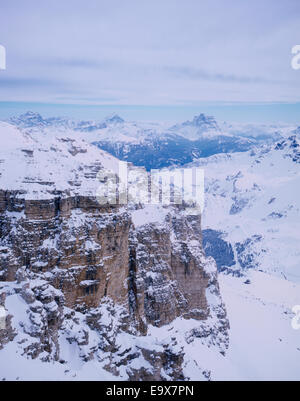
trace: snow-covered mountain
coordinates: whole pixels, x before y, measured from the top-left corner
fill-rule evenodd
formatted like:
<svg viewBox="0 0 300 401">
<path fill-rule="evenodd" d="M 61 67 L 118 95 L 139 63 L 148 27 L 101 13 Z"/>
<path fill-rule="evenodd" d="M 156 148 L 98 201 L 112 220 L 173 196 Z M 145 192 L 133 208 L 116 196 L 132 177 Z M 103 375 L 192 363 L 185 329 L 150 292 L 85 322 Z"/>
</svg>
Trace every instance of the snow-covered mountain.
<svg viewBox="0 0 300 401">
<path fill-rule="evenodd" d="M 42 131 L 37 135 L 26 133 L 7 123 L 0 122 L 1 143 L 0 156 L 0 188 L 10 191 L 22 191 L 24 197 L 28 199 L 46 199 L 66 190 L 70 196 L 78 194 L 85 195 L 95 195 L 99 183 L 96 179 L 96 174 L 101 166 L 117 173 L 119 161 L 111 155 L 100 149 L 94 147 L 80 138 L 74 138 L 73 131 L 52 131 L 52 135 L 47 131 Z"/>
<path fill-rule="evenodd" d="M 5 207 L 6 229 L 0 228 L 14 244 L 30 244 L 31 224 L 38 228 L 34 241 L 40 241 L 24 259 L 24 265 L 33 267 L 32 277 L 20 270 L 16 281 L 6 281 L 0 286 L 12 315 L 17 315 L 10 324 L 13 329 L 22 319 L 18 310 L 28 317 L 15 340 L 8 342 L 0 352 L 11 364 L 0 372 L 2 377 L 14 378 L 15 374 L 27 379 L 31 368 L 40 379 L 47 370 L 49 377 L 116 379 L 111 369 L 116 369 L 122 378 L 145 377 L 204 379 L 285 380 L 300 380 L 300 334 L 292 326 L 293 306 L 300 305 L 300 201 L 300 129 L 295 126 L 216 123 L 214 119 L 203 115 L 170 128 L 159 124 L 127 122 L 114 114 L 101 122 L 80 122 L 59 118 L 44 119 L 40 116 L 30 113 L 12 121 L 21 131 L 5 123 L 0 123 L 0 131 L 5 131 L 5 145 L 0 153 L 0 185 L 8 191 L 18 191 L 1 202 L 0 207 Z M 122 158 L 149 167 L 175 164 L 202 167 L 205 175 L 205 206 L 202 220 L 203 248 L 208 258 L 204 259 L 198 237 L 199 222 L 186 221 L 181 212 L 154 206 L 137 205 L 130 209 L 104 213 L 99 217 L 88 211 L 93 205 L 81 200 L 81 194 L 88 197 L 95 191 L 95 171 L 104 165 L 115 172 L 118 161 L 112 154 L 119 154 Z M 124 257 L 114 262 L 111 257 L 125 242 L 129 214 L 135 228 L 129 235 L 131 269 L 129 299 L 136 311 L 136 324 L 145 312 L 146 319 L 164 321 L 163 325 L 148 324 L 146 337 L 122 330 L 129 324 L 124 309 L 107 304 L 87 315 L 79 308 L 73 311 L 58 304 L 62 295 L 55 290 L 57 283 L 65 290 L 79 271 L 78 264 L 91 266 L 92 252 L 102 252 L 100 262 L 116 268 L 124 263 Z M 225 302 L 230 326 L 228 342 L 225 316 L 215 318 L 223 310 L 215 282 L 206 293 L 207 302 L 216 307 L 203 325 L 177 314 L 172 306 L 174 302 L 183 305 L 175 287 L 167 280 L 172 263 L 166 256 L 177 253 L 180 267 L 191 260 L 185 253 L 187 249 L 193 261 L 199 260 L 206 265 L 206 274 L 211 274 L 210 255 L 216 260 L 221 295 Z M 80 210 L 73 210 L 75 202 L 54 202 L 50 238 L 45 239 L 45 228 L 39 220 L 47 211 L 47 207 L 37 208 L 30 200 L 46 200 L 49 196 L 63 199 L 62 193 L 76 199 Z M 33 329 L 38 327 L 48 335 L 47 316 L 57 316 L 59 340 L 49 336 L 52 342 L 44 352 L 36 345 Z M 75 253 L 70 277 L 64 277 L 61 266 L 52 273 L 40 276 L 48 259 L 63 264 Z M 7 250 L 6 239 L 0 249 L 4 266 L 20 256 Z M 58 343 L 61 350 L 61 360 L 50 365 L 40 361 L 46 357 L 52 359 Z M 25 220 L 22 211 L 11 210 L 13 204 L 23 208 L 21 198 L 29 211 L 30 221 Z M 33 361 L 20 356 L 12 359 L 11 355 L 23 353 L 26 347 L 26 353 L 41 352 Z M 85 286 L 95 279 L 89 269 L 88 275 L 77 280 Z M 113 231 L 123 240 L 110 246 Z M 161 359 L 165 360 L 162 371 L 155 363 Z M 105 276 L 99 282 L 118 282 Z M 65 325 L 59 326 L 61 312 L 65 317 Z M 44 319 L 38 325 L 38 307 Z M 200 142 L 202 156 L 208 151 L 209 157 L 199 157 Z M 118 287 L 113 293 L 122 293 L 123 289 Z M 105 364 L 109 359 L 110 365 L 109 374 Z M 96 246 L 100 239 L 102 251 Z M 189 153 L 196 143 L 195 153 Z M 97 148 L 109 149 L 109 154 Z M 138 302 L 146 296 L 148 302 Z M 139 274 L 133 273 L 138 265 Z M 168 322 L 173 313 L 176 318 Z M 101 350 L 95 351 L 100 342 Z M 166 352 L 172 357 L 165 359 Z"/>
<path fill-rule="evenodd" d="M 0 134 L 2 145 L 0 152 L 0 358 L 0 379 L 44 379 L 149 380 L 208 380 L 213 372 L 206 368 L 201 353 L 194 353 L 194 349 L 211 349 L 215 357 L 224 355 L 228 346 L 228 322 L 218 286 L 217 267 L 213 259 L 204 255 L 201 240 L 201 215 L 192 216 L 181 206 L 144 205 L 133 200 L 127 204 L 100 203 L 97 193 L 106 193 L 108 176 L 120 182 L 117 159 L 80 138 L 75 130 L 22 130 L 1 121 Z"/>
<path fill-rule="evenodd" d="M 214 371 L 215 378 L 223 379 L 270 380 L 299 380 L 300 358 L 300 332 L 292 327 L 292 320 L 296 318 L 292 308 L 300 303 L 300 142 L 299 131 L 294 131 L 292 135 L 271 145 L 266 145 L 247 152 L 215 155 L 191 164 L 203 167 L 205 176 L 205 205 L 202 222 L 203 226 L 203 244 L 206 254 L 213 256 L 222 272 L 219 276 L 221 291 L 226 304 L 231 328 L 230 333 L 230 345 L 223 364 L 215 361 L 212 364 L 218 368 Z"/>
<path fill-rule="evenodd" d="M 186 121 L 182 123 L 174 125 L 171 130 L 177 133 L 187 139 L 194 141 L 203 138 L 207 137 L 205 138 L 220 136 L 223 134 L 216 120 L 211 116 L 207 116 L 202 113 L 194 117 L 192 121 Z"/>
<path fill-rule="evenodd" d="M 194 117 L 192 121 L 185 121 L 169 128 L 166 124 L 129 122 L 114 114 L 99 122 L 91 121 L 83 121 L 77 122 L 62 118 L 43 118 L 37 113 L 29 112 L 18 117 L 10 119 L 10 123 L 32 132 L 71 129 L 87 141 L 101 148 L 122 160 L 131 162 L 138 166 L 144 166 L 147 170 L 175 165 L 184 165 L 196 159 L 220 153 L 228 153 L 246 151 L 258 144 L 275 141 L 286 135 L 297 127 L 283 126 L 254 125 L 230 124 L 226 123 L 218 124 L 213 117 L 202 114 Z"/>
<path fill-rule="evenodd" d="M 296 281 L 300 281 L 299 265 L 300 261 L 300 254 L 297 245 L 300 239 L 299 233 L 300 215 L 299 190 L 300 186 L 300 139 L 293 135 L 277 143 L 254 149 L 248 152 L 216 155 L 198 161 L 192 164 L 204 168 L 206 187 L 206 202 L 203 218 L 204 227 L 208 230 L 205 239 L 208 253 L 213 235 L 209 230 L 216 229 L 216 246 L 221 247 L 220 238 L 224 239 L 232 246 L 228 251 L 228 260 L 227 264 L 223 262 L 224 267 L 232 265 L 242 269 L 255 268 L 278 274 Z M 213 255 L 217 260 L 219 256 Z M 219 267 L 222 268 L 220 260 Z"/>
</svg>

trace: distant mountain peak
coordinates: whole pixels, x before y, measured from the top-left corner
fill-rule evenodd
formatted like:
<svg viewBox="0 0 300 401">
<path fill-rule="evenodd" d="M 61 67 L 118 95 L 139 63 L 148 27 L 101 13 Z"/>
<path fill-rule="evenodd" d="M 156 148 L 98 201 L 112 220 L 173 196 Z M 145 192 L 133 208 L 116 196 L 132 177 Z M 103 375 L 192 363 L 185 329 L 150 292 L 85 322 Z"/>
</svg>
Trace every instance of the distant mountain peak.
<svg viewBox="0 0 300 401">
<path fill-rule="evenodd" d="M 183 124 L 190 125 L 197 127 L 203 127 L 219 129 L 218 125 L 214 117 L 212 116 L 208 116 L 202 113 L 199 113 L 201 114 L 195 116 L 192 121 L 188 121 L 185 123 Z"/>
<path fill-rule="evenodd" d="M 125 120 L 121 118 L 118 114 L 114 113 L 112 113 L 112 114 L 108 116 L 105 118 L 105 122 L 109 124 L 113 124 L 124 123 L 125 121 Z"/>
<path fill-rule="evenodd" d="M 30 111 L 28 111 L 23 114 L 22 114 L 18 117 L 12 117 L 10 120 L 12 123 L 25 127 L 39 126 L 46 125 L 46 121 L 43 118 L 39 113 Z"/>
<path fill-rule="evenodd" d="M 20 115 L 20 119 L 22 117 L 32 118 L 30 117 L 37 117 L 42 118 L 40 114 L 36 112 L 30 111 L 28 111 Z"/>
<path fill-rule="evenodd" d="M 196 128 L 203 132 L 209 130 L 220 131 L 220 129 L 214 117 L 212 116 L 208 116 L 203 113 L 198 114 L 200 115 L 193 116 L 195 117 L 191 120 L 192 121 L 188 120 L 180 124 L 176 124 L 176 125 L 171 128 L 174 129 L 189 127 Z"/>
<path fill-rule="evenodd" d="M 192 141 L 198 140 L 198 139 L 206 137 L 215 137 L 221 135 L 221 130 L 214 117 L 205 115 L 204 113 L 199 113 L 201 114 L 194 116 L 193 120 L 188 120 L 184 122 L 171 127 L 171 130 L 176 132 L 180 135 Z"/>
</svg>

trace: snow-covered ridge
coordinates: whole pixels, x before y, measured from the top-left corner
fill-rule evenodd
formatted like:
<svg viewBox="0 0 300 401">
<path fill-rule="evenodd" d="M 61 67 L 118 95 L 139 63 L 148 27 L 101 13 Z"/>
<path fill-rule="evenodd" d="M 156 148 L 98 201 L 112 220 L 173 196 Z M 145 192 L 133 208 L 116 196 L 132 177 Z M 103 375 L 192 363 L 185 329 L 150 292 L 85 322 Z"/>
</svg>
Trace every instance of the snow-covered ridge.
<svg viewBox="0 0 300 401">
<path fill-rule="evenodd" d="M 203 219 L 203 228 L 215 230 L 222 234 L 224 240 L 231 244 L 237 269 L 256 268 L 288 278 L 294 281 L 300 281 L 300 274 L 299 270 L 300 262 L 299 244 L 300 206 L 299 198 L 300 178 L 300 140 L 295 134 L 272 145 L 267 145 L 247 152 L 215 155 L 208 158 L 199 160 L 191 165 L 198 166 L 204 168 L 206 186 L 205 197 L 205 205 Z"/>
<path fill-rule="evenodd" d="M 64 129 L 72 129 L 89 134 L 90 141 L 92 137 L 91 133 L 95 133 L 94 140 L 104 140 L 117 139 L 118 142 L 129 142 L 148 139 L 152 137 L 177 136 L 193 141 L 200 139 L 226 136 L 253 139 L 266 139 L 272 136 L 275 139 L 283 136 L 287 136 L 298 127 L 294 125 L 280 124 L 276 125 L 272 124 L 256 124 L 217 122 L 213 116 L 208 116 L 202 113 L 195 116 L 190 122 L 189 120 L 170 126 L 164 123 L 158 123 L 130 121 L 126 121 L 116 113 L 114 113 L 99 121 L 78 121 L 63 117 L 56 117 L 44 118 L 38 113 L 29 111 L 22 115 L 10 118 L 8 122 L 23 129 L 33 129 L 38 128 L 40 131 L 47 128 Z M 114 133 L 118 132 L 121 136 L 116 139 Z"/>
<path fill-rule="evenodd" d="M 225 302 L 230 323 L 230 342 L 229 349 L 222 361 L 209 354 L 205 358 L 214 366 L 212 379 L 225 380 L 299 380 L 300 358 L 300 333 L 291 326 L 294 318 L 293 307 L 300 304 L 300 253 L 299 249 L 300 237 L 300 143 L 299 130 L 293 130 L 274 143 L 254 148 L 250 151 L 241 153 L 220 154 L 199 160 L 188 166 L 199 166 L 204 169 L 206 186 L 204 215 L 202 220 L 203 228 L 203 243 L 206 254 L 215 257 L 220 271 L 219 277 L 221 292 Z"/>
<path fill-rule="evenodd" d="M 95 196 L 99 183 L 96 177 L 98 171 L 104 168 L 118 172 L 118 160 L 104 151 L 93 146 L 75 135 L 73 131 L 52 131 L 52 135 L 42 132 L 38 135 L 21 130 L 7 123 L 0 122 L 0 136 L 1 140 L 0 157 L 0 189 L 23 191 L 27 199 L 51 198 L 55 192 L 65 192 L 70 196 L 77 194 Z"/>
<path fill-rule="evenodd" d="M 146 169 L 167 167 L 173 165 L 183 165 L 197 159 L 220 153 L 229 153 L 249 150 L 254 146 L 279 140 L 290 135 L 298 127 L 281 124 L 277 125 L 233 124 L 222 122 L 217 122 L 214 118 L 201 113 L 190 121 L 181 122 L 172 126 L 161 123 L 126 121 L 118 115 L 114 114 L 100 121 L 76 121 L 61 117 L 44 118 L 37 113 L 29 112 L 17 117 L 11 118 L 9 122 L 34 135 L 40 135 L 42 131 L 51 135 L 53 131 L 71 131 L 78 134 L 76 136 L 107 151 L 122 160 L 131 162 L 136 165 L 146 167 Z"/>
</svg>

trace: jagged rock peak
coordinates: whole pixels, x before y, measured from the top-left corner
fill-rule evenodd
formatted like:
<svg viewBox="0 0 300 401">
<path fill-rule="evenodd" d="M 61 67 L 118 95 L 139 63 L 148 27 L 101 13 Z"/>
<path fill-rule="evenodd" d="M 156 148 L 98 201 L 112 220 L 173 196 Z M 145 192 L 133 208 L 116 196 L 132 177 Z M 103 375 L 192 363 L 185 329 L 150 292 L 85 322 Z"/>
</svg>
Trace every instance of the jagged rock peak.
<svg viewBox="0 0 300 401">
<path fill-rule="evenodd" d="M 113 113 L 105 118 L 105 122 L 109 124 L 120 124 L 125 122 L 125 120 L 121 118 L 118 114 L 114 113 Z"/>
<path fill-rule="evenodd" d="M 41 126 L 46 125 L 46 122 L 40 114 L 36 112 L 28 111 L 26 113 L 22 114 L 18 117 L 12 117 L 9 121 L 20 126 L 26 127 L 37 126 Z"/>
<path fill-rule="evenodd" d="M 206 116 L 205 114 L 201 113 L 198 115 L 194 116 L 193 120 L 184 122 L 183 125 L 187 125 L 204 128 L 213 129 L 219 129 L 218 125 L 214 117 L 212 116 Z"/>
</svg>

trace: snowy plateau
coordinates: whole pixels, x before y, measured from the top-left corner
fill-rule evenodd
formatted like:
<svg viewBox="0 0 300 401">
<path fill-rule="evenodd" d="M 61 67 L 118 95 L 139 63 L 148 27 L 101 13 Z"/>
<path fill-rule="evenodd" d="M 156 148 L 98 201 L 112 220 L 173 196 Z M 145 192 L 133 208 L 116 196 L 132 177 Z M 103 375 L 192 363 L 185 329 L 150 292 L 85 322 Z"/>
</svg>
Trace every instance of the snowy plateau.
<svg viewBox="0 0 300 401">
<path fill-rule="evenodd" d="M 0 309 L 5 310 L 4 329 L 0 326 L 0 380 L 300 380 L 300 331 L 291 325 L 295 315 L 292 308 L 300 303 L 300 127 L 289 125 L 229 124 L 201 114 L 191 120 L 172 125 L 153 123 L 128 122 L 115 114 L 102 121 L 75 121 L 65 118 L 44 118 L 37 113 L 30 112 L 0 123 Z M 94 195 L 102 184 L 97 175 L 104 168 L 117 175 L 119 159 L 129 162 L 132 169 L 142 165 L 147 172 L 154 168 L 199 167 L 205 170 L 205 206 L 202 216 L 189 216 L 184 207 L 136 204 L 99 207 Z"/>
</svg>

